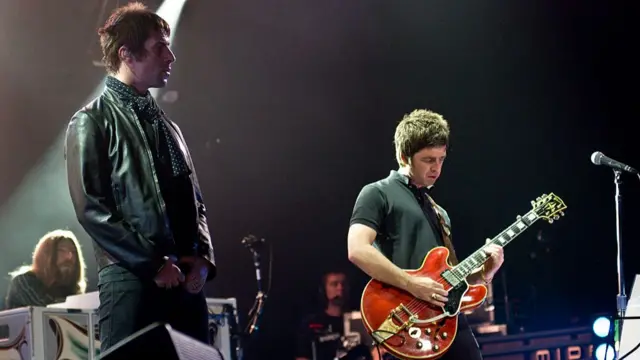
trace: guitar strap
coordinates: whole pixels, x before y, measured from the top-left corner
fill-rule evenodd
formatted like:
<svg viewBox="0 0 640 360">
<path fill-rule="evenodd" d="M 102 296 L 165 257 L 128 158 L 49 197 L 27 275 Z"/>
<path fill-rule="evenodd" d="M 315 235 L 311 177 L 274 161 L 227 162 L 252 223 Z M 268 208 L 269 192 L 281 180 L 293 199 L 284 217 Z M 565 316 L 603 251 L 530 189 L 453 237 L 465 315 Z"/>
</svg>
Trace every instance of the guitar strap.
<svg viewBox="0 0 640 360">
<path fill-rule="evenodd" d="M 449 257 L 450 263 L 454 266 L 458 264 L 458 260 L 451 240 L 451 229 L 447 221 L 445 221 L 444 217 L 441 212 L 442 208 L 436 204 L 434 200 L 427 193 L 427 198 L 428 198 L 436 214 L 441 226 L 442 232 L 442 238 L 445 246 L 446 246 L 450 253 Z"/>
</svg>

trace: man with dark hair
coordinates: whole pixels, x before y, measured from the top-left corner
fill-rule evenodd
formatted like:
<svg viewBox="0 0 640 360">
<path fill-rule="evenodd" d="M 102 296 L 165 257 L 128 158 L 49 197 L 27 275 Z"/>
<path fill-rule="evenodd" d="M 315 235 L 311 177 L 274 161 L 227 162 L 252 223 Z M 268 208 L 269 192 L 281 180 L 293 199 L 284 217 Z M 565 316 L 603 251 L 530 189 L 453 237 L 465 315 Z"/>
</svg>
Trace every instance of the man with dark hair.
<svg viewBox="0 0 640 360">
<path fill-rule="evenodd" d="M 175 57 L 169 47 L 170 28 L 167 22 L 138 2 L 114 10 L 99 32 L 104 62 L 109 73 L 102 94 L 72 116 L 67 130 L 65 151 L 70 194 L 78 220 L 93 240 L 99 272 L 98 288 L 100 300 L 100 338 L 103 351 L 138 330 L 156 321 L 168 323 L 175 329 L 203 342 L 207 342 L 208 314 L 203 285 L 215 276 L 216 270 L 203 200 L 191 157 L 179 127 L 166 116 L 148 90 L 166 86 Z"/>
<path fill-rule="evenodd" d="M 434 247 L 445 246 L 449 249 L 451 262 L 455 265 L 457 260 L 449 235 L 451 223 L 445 210 L 434 202 L 430 194 L 431 189 L 440 175 L 447 152 L 450 132 L 448 123 L 440 114 L 427 110 L 416 110 L 404 117 L 396 127 L 394 140 L 399 171 L 392 171 L 387 178 L 365 185 L 358 195 L 352 213 L 348 235 L 348 255 L 350 260 L 372 278 L 408 292 L 420 299 L 437 306 L 444 306 L 448 295 L 441 284 L 426 277 L 411 277 L 403 270 L 420 268 L 427 253 Z M 460 313 L 456 338 L 441 360 L 458 359 L 475 360 L 482 359 L 477 343 L 464 315 Z M 467 278 L 469 283 L 489 283 L 504 261 L 502 247 L 491 245 L 486 250 L 490 257 L 483 267 Z"/>
<path fill-rule="evenodd" d="M 344 327 L 343 316 L 346 304 L 347 288 L 347 281 L 345 273 L 334 271 L 324 273 L 318 291 L 318 297 L 322 311 L 312 313 L 304 318 L 297 333 L 296 350 L 296 360 L 332 360 L 336 358 L 341 347 L 341 338 L 344 334 Z"/>
<path fill-rule="evenodd" d="M 330 360 L 337 359 L 350 360 L 371 359 L 368 346 L 361 344 L 352 345 L 345 341 L 344 315 L 348 305 L 348 299 L 349 289 L 348 282 L 345 272 L 333 270 L 323 274 L 318 291 L 319 302 L 322 310 L 306 316 L 302 321 L 296 335 L 296 343 L 295 354 L 296 360 Z"/>
<path fill-rule="evenodd" d="M 44 307 L 48 305 L 65 301 L 67 296 L 82 294 L 86 290 L 85 263 L 80 246 L 75 236 L 71 231 L 63 230 L 54 230 L 44 235 L 38 242 L 33 253 L 31 265 L 25 265 L 10 273 L 11 279 L 5 303 L 6 309 L 30 306 L 37 306 Z"/>
</svg>

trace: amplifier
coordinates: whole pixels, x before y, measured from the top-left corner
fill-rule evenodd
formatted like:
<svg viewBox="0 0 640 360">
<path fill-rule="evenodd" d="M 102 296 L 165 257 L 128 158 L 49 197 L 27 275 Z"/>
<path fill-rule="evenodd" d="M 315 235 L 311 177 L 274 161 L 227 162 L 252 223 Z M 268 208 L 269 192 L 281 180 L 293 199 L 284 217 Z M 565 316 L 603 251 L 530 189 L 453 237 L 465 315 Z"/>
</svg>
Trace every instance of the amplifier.
<svg viewBox="0 0 640 360">
<path fill-rule="evenodd" d="M 100 360 L 123 360 L 144 359 L 167 360 L 199 360 L 203 359 L 212 360 L 223 360 L 220 351 L 214 347 L 210 346 L 172 329 L 170 325 L 159 323 L 154 323 L 122 340 L 100 355 Z"/>
<path fill-rule="evenodd" d="M 353 341 L 371 348 L 374 346 L 374 341 L 364 325 L 362 320 L 362 316 L 360 311 L 353 311 L 351 312 L 345 312 L 343 316 L 344 326 L 344 332 L 345 336 L 350 337 Z"/>
<path fill-rule="evenodd" d="M 237 302 L 235 298 L 229 298 L 225 299 L 219 298 L 206 298 L 209 311 L 209 344 L 220 350 L 225 360 L 237 360 L 242 358 L 242 350 L 239 343 L 237 334 L 239 329 L 237 329 L 238 320 L 237 307 Z"/>
<path fill-rule="evenodd" d="M 90 310 L 77 310 L 41 307 L 23 307 L 0 312 L 0 359 L 19 360 L 23 359 L 48 360 L 66 359 L 71 360 L 92 360 L 97 358 L 100 346 L 99 338 L 96 329 L 98 321 L 97 314 Z"/>
<path fill-rule="evenodd" d="M 238 323 L 237 302 L 235 298 L 206 298 L 209 312 L 209 343 L 221 351 L 225 360 L 236 360 L 242 357 L 241 350 L 236 334 L 238 330 L 236 324 Z M 99 306 L 99 300 L 98 291 L 79 295 L 69 296 L 64 303 L 53 304 L 44 309 L 48 312 L 68 312 L 70 308 L 82 310 L 73 310 L 74 312 L 89 313 L 94 313 Z M 92 324 L 98 326 L 97 315 Z M 1 347 L 3 343 L 0 341 L 0 351 L 4 351 Z M 99 350 L 99 342 L 94 347 Z M 4 358 L 0 354 L 0 360 Z M 2 340 L 2 336 L 0 334 L 0 340 Z M 2 328 L 0 328 L 0 333 L 2 332 Z"/>
<path fill-rule="evenodd" d="M 477 338 L 484 360 L 577 360 L 592 359 L 594 354 L 594 347 L 599 344 L 590 327 L 577 327 L 564 329 L 517 334 L 518 335 L 481 337 Z"/>
</svg>

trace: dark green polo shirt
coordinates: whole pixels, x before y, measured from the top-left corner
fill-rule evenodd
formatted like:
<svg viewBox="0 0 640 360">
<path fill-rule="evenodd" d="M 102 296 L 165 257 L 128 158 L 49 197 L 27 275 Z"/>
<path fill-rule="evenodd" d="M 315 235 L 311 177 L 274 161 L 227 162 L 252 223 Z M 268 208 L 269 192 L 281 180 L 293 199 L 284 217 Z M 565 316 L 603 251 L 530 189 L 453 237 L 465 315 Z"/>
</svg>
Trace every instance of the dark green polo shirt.
<svg viewBox="0 0 640 360">
<path fill-rule="evenodd" d="M 395 171 L 391 171 L 387 178 L 365 185 L 357 197 L 353 210 L 350 224 L 362 224 L 374 229 L 378 233 L 373 245 L 397 266 L 403 269 L 416 269 L 420 267 L 427 253 L 434 247 L 443 246 L 442 233 L 442 228 L 435 212 L 428 199 L 426 188 L 418 188 L 409 182 L 407 177 Z M 450 227 L 449 217 L 443 208 L 437 206 L 437 210 L 444 219 L 448 227 Z"/>
</svg>

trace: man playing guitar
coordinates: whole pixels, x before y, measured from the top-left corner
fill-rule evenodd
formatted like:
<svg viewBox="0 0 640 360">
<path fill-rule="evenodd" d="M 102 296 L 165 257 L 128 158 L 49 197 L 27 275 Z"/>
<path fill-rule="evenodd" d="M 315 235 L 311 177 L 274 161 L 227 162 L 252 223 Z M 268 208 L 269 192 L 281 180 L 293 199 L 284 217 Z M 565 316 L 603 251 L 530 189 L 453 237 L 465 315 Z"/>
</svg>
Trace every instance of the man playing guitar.
<svg viewBox="0 0 640 360">
<path fill-rule="evenodd" d="M 357 198 L 352 214 L 348 236 L 348 254 L 350 261 L 374 279 L 406 291 L 418 298 L 437 306 L 444 306 L 448 295 L 441 284 L 427 277 L 410 276 L 403 270 L 419 268 L 428 252 L 434 247 L 445 246 L 449 249 L 451 263 L 458 263 L 449 238 L 450 222 L 446 211 L 435 203 L 429 195 L 429 191 L 440 175 L 447 152 L 450 133 L 448 122 L 438 113 L 421 109 L 404 116 L 395 129 L 394 143 L 399 170 L 390 172 L 388 177 L 364 186 Z M 482 356 L 477 343 L 464 315 L 460 312 L 457 335 L 452 345 L 441 359 L 481 360 Z M 484 249 L 490 257 L 481 269 L 466 278 L 470 284 L 489 283 L 503 262 L 503 251 L 501 246 L 491 245 Z"/>
</svg>

